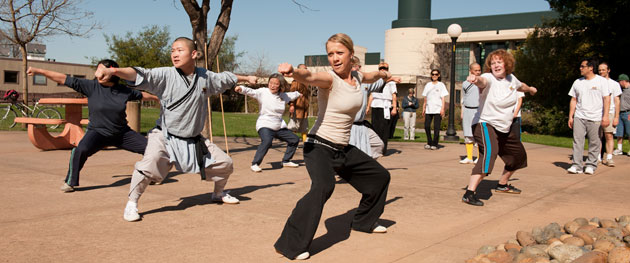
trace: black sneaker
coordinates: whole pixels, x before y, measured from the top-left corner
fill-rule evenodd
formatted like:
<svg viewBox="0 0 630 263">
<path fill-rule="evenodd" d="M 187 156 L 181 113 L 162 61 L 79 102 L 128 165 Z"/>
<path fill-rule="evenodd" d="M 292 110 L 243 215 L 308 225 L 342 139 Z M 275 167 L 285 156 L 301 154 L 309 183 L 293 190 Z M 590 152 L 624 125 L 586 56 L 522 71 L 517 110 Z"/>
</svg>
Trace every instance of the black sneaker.
<svg viewBox="0 0 630 263">
<path fill-rule="evenodd" d="M 506 185 L 508 186 L 498 186 L 495 188 L 495 192 L 505 193 L 516 194 L 520 194 L 521 192 L 521 190 L 511 185 Z"/>
<path fill-rule="evenodd" d="M 483 206 L 484 204 L 483 202 L 478 199 L 477 199 L 475 195 L 471 195 L 467 196 L 465 194 L 462 198 L 462 202 L 472 205 L 477 206 Z"/>
</svg>

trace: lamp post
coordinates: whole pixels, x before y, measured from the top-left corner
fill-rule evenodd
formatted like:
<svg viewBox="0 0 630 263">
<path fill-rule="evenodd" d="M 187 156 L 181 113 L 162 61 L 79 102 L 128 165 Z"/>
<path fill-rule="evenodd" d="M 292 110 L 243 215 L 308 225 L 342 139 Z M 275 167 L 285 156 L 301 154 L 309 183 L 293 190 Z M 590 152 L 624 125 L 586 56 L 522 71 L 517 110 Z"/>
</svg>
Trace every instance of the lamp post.
<svg viewBox="0 0 630 263">
<path fill-rule="evenodd" d="M 444 136 L 445 141 L 459 141 L 459 138 L 456 134 L 454 123 L 455 89 L 455 74 L 456 52 L 456 44 L 457 38 L 462 34 L 462 27 L 458 24 L 452 24 L 448 27 L 447 31 L 452 40 L 452 52 L 451 69 L 450 80 L 449 113 L 448 126 L 445 138 Z"/>
</svg>

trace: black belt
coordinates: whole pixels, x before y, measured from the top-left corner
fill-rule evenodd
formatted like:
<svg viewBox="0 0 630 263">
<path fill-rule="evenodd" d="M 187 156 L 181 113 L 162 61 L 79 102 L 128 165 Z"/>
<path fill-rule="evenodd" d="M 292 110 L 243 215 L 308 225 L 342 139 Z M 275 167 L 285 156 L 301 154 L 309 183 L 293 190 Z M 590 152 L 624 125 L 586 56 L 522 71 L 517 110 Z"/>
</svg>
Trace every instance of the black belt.
<svg viewBox="0 0 630 263">
<path fill-rule="evenodd" d="M 199 135 L 192 137 L 183 137 L 172 134 L 167 132 L 167 134 L 176 138 L 184 140 L 192 140 L 195 145 L 195 154 L 197 158 L 197 163 L 199 167 L 200 175 L 202 180 L 206 180 L 205 169 L 205 157 L 209 152 L 207 146 L 205 145 L 205 141 L 203 136 Z M 162 130 L 160 126 L 154 127 L 159 130 Z"/>
<path fill-rule="evenodd" d="M 464 106 L 465 108 L 470 109 L 478 109 L 478 107 L 474 107 Z"/>
<path fill-rule="evenodd" d="M 626 110 L 624 111 L 620 111 L 620 113 L 630 112 L 630 110 Z"/>
<path fill-rule="evenodd" d="M 326 146 L 333 149 L 334 150 L 342 151 L 346 146 L 345 145 L 337 144 L 331 142 L 316 135 L 309 134 L 308 137 L 307 142 L 308 142 L 321 145 Z"/>
<path fill-rule="evenodd" d="M 368 121 L 366 120 L 362 120 L 364 121 L 354 122 L 353 121 L 353 125 L 364 126 L 365 126 L 371 129 L 374 129 L 372 124 Z"/>
</svg>

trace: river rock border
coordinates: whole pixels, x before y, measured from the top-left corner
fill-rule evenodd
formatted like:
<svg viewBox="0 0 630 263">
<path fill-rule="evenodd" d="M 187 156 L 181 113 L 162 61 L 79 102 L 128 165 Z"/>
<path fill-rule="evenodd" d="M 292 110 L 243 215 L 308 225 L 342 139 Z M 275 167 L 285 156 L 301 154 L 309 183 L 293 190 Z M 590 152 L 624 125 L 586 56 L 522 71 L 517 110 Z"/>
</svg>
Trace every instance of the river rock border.
<svg viewBox="0 0 630 263">
<path fill-rule="evenodd" d="M 531 232 L 523 231 L 517 231 L 515 238 L 496 246 L 485 245 L 478 249 L 477 256 L 466 260 L 466 263 L 595 263 L 630 263 L 630 215 L 625 215 L 614 219 L 600 219 L 596 217 L 589 220 L 585 218 L 577 218 L 567 223 L 562 227 L 557 223 L 552 223 L 544 227 L 535 227 Z"/>
</svg>

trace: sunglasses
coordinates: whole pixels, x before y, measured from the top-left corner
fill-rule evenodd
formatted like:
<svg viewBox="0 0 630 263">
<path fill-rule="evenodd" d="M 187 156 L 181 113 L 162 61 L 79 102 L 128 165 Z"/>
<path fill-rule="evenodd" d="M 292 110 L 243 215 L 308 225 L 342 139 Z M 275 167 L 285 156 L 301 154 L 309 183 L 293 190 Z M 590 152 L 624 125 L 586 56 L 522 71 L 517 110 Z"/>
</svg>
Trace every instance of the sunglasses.
<svg viewBox="0 0 630 263">
<path fill-rule="evenodd" d="M 439 76 L 439 73 L 431 73 L 431 76 Z"/>
<path fill-rule="evenodd" d="M 380 67 L 377 69 L 382 70 L 388 70 L 388 67 Z"/>
</svg>

